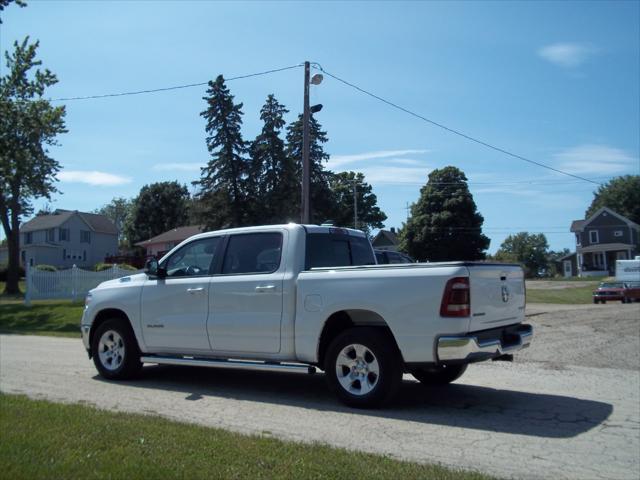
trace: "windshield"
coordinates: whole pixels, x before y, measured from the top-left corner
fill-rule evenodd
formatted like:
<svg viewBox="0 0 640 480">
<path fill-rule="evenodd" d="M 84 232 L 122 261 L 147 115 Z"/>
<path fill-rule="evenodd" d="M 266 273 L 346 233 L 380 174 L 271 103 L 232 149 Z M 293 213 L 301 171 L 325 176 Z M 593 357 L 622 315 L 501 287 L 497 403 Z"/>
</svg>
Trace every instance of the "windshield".
<svg viewBox="0 0 640 480">
<path fill-rule="evenodd" d="M 606 283 L 604 282 L 600 284 L 600 288 L 623 288 L 623 284 L 621 283 Z"/>
</svg>

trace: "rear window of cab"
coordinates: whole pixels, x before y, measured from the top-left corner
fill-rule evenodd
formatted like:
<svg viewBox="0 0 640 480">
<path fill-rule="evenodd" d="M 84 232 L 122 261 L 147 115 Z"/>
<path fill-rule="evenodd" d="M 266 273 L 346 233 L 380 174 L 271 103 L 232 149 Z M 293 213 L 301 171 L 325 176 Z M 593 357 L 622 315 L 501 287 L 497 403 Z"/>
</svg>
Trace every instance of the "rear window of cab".
<svg viewBox="0 0 640 480">
<path fill-rule="evenodd" d="M 313 268 L 367 265 L 372 265 L 376 264 L 374 254 L 369 242 L 365 237 L 336 233 L 309 233 L 306 237 L 305 269 L 309 270 Z"/>
</svg>

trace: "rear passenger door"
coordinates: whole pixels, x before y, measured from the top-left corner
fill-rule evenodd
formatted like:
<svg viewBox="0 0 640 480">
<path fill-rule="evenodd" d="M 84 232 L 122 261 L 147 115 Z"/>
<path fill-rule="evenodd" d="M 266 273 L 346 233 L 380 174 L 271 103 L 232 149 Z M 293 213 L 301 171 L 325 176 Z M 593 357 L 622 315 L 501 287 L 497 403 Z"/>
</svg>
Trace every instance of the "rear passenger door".
<svg viewBox="0 0 640 480">
<path fill-rule="evenodd" d="M 212 278 L 209 314 L 207 325 L 210 344 L 215 352 L 238 353 L 278 353 L 280 349 L 280 333 L 283 308 L 283 279 L 286 266 L 282 254 L 287 232 L 279 231 L 235 234 L 228 237 L 221 269 L 219 273 Z"/>
</svg>

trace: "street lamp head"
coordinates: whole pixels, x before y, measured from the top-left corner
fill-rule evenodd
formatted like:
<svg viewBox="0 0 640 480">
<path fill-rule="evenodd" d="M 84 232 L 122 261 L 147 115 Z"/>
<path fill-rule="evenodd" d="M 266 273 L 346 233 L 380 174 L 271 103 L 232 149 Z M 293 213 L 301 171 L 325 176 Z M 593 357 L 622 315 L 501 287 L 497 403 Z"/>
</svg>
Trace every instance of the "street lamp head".
<svg viewBox="0 0 640 480">
<path fill-rule="evenodd" d="M 321 111 L 323 107 L 323 105 L 321 104 L 318 104 L 311 106 L 309 110 L 310 110 L 310 113 L 316 113 Z"/>
<path fill-rule="evenodd" d="M 321 74 L 315 74 L 311 79 L 310 83 L 314 85 L 319 85 L 323 80 L 323 75 Z"/>
</svg>

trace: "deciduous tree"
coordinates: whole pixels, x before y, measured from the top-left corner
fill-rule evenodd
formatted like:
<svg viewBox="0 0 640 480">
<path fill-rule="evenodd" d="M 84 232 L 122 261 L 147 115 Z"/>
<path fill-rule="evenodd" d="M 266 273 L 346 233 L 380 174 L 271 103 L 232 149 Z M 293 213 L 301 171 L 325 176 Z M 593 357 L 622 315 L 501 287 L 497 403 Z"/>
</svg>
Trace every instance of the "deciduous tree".
<svg viewBox="0 0 640 480">
<path fill-rule="evenodd" d="M 548 269 L 548 245 L 547 240 L 544 234 L 530 234 L 527 232 L 521 232 L 516 234 L 508 236 L 501 245 L 495 256 L 496 260 L 505 261 L 514 261 L 523 265 L 525 273 L 528 277 L 535 277 Z"/>
<path fill-rule="evenodd" d="M 54 106 L 43 97 L 46 89 L 59 81 L 48 69 L 40 70 L 41 61 L 35 59 L 39 42 L 29 43 L 28 36 L 22 43 L 15 42 L 13 53 L 6 52 L 7 72 L 0 79 L 0 218 L 8 243 L 9 257 L 6 290 L 9 294 L 19 294 L 19 228 L 21 217 L 32 213 L 32 199 L 44 197 L 50 199 L 52 193 L 56 192 L 55 181 L 60 165 L 50 154 L 48 147 L 55 145 L 58 135 L 67 132 L 64 121 L 65 106 Z"/>
<path fill-rule="evenodd" d="M 624 175 L 626 176 L 616 177 L 605 184 L 600 186 L 594 194 L 594 199 L 584 215 L 588 218 L 602 207 L 607 207 L 619 214 L 623 215 L 635 223 L 640 224 L 640 175 Z"/>
<path fill-rule="evenodd" d="M 143 186 L 139 194 L 133 201 L 134 206 L 131 222 L 128 228 L 127 235 L 131 245 L 158 235 L 164 232 L 187 224 L 189 220 L 188 208 L 189 194 L 186 186 L 180 184 L 176 181 L 170 182 L 161 182 Z"/>
<path fill-rule="evenodd" d="M 372 191 L 372 186 L 366 183 L 363 173 L 350 171 L 333 174 L 330 178 L 330 186 L 335 200 L 334 211 L 332 218 L 337 226 L 350 226 L 364 231 L 368 234 L 374 229 L 384 227 L 384 221 L 387 217 L 377 204 L 377 197 Z M 359 223 L 354 227 L 354 187 L 356 192 L 357 219 Z"/>
</svg>

